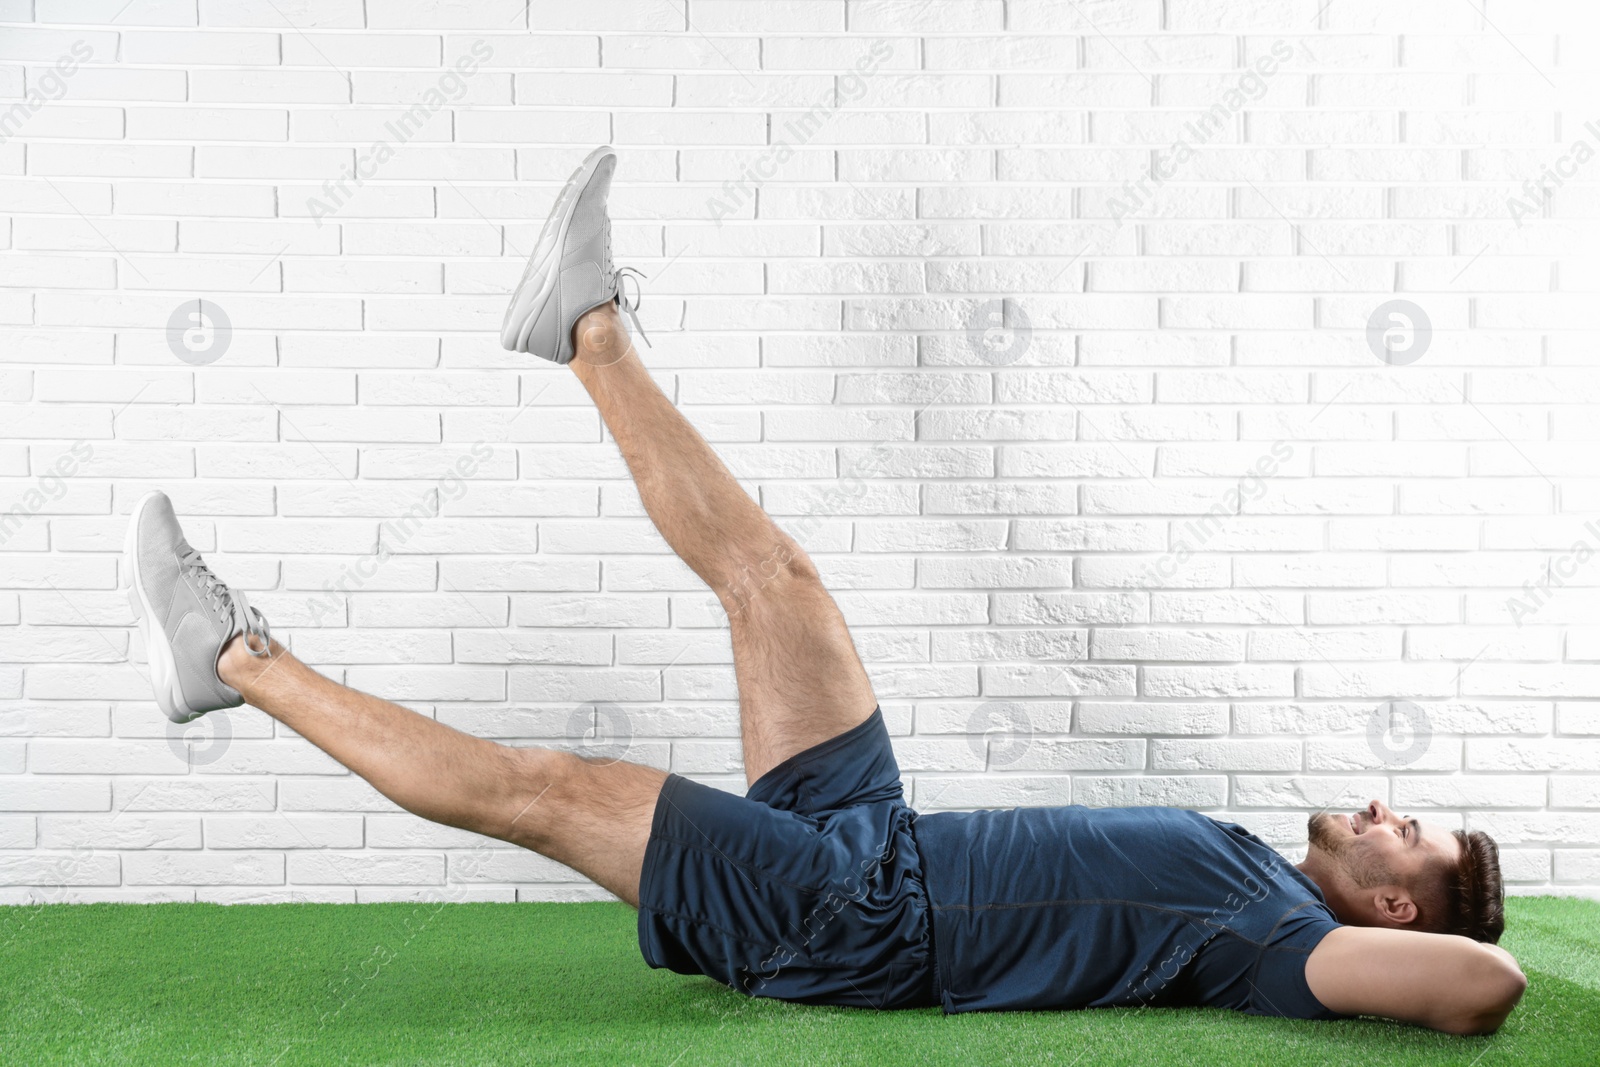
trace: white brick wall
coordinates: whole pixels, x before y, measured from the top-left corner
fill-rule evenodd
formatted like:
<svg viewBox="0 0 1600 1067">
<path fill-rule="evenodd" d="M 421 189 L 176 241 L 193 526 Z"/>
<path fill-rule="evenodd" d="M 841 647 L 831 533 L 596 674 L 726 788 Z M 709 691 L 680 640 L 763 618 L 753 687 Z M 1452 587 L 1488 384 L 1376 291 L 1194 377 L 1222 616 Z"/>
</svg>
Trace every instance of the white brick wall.
<svg viewBox="0 0 1600 1067">
<path fill-rule="evenodd" d="M 610 140 L 623 156 L 613 203 L 618 257 L 647 271 L 648 363 L 743 480 L 815 555 L 851 623 L 883 700 L 915 803 L 926 809 L 1021 803 L 1182 803 L 1239 821 L 1292 850 L 1310 811 L 1382 798 L 1405 811 L 1497 834 L 1517 889 L 1600 892 L 1600 502 L 1596 285 L 1600 229 L 1600 46 L 1579 0 L 1251 0 L 366 0 L 0 0 L 0 900 L 584 899 L 593 887 L 542 858 L 414 819 L 249 708 L 170 734 L 149 699 L 116 558 L 129 506 L 152 485 L 172 493 L 197 546 L 323 671 L 479 734 L 515 742 L 622 746 L 631 757 L 738 788 L 737 718 L 728 641 L 703 589 L 657 538 L 576 380 L 501 351 L 495 335 L 507 293 L 559 184 L 590 146 Z M 227 351 L 176 357 L 168 319 L 196 298 L 232 322 Z M 1433 333 L 1385 363 L 1368 344 L 1368 321 L 1396 298 L 1422 309 Z M 1397 706 L 1427 737 L 1368 735 Z"/>
</svg>

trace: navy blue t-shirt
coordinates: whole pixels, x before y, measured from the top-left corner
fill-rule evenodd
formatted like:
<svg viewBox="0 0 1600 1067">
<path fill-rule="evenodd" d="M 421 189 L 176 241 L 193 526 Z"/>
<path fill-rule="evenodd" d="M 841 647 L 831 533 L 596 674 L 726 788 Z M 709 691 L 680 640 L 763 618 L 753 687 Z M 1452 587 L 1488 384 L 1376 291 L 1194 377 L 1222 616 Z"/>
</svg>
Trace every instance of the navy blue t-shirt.
<svg viewBox="0 0 1600 1067">
<path fill-rule="evenodd" d="M 1315 884 L 1269 846 L 1241 827 L 1186 810 L 1162 807 L 1104 808 L 1069 806 L 919 815 L 914 826 L 931 912 L 940 994 L 945 1011 L 1136 1006 L 1212 1005 L 1259 1014 L 1307 1018 L 1340 1018 L 1314 998 L 1305 979 L 1305 962 L 1322 937 L 1339 925 Z"/>
</svg>

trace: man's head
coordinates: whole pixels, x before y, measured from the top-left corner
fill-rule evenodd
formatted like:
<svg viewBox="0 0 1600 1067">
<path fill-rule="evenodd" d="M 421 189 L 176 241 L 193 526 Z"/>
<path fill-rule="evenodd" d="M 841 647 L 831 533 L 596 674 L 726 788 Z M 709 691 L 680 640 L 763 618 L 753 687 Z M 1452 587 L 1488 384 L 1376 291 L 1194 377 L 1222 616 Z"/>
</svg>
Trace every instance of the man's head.
<svg viewBox="0 0 1600 1067">
<path fill-rule="evenodd" d="M 1315 881 L 1340 922 L 1351 925 L 1386 927 L 1463 935 L 1479 941 L 1497 942 L 1504 927 L 1503 906 L 1504 893 L 1495 841 L 1484 832 L 1447 831 L 1399 816 L 1375 799 L 1363 810 L 1350 815 L 1323 813 L 1312 816 L 1308 823 L 1309 849 L 1300 869 Z"/>
</svg>

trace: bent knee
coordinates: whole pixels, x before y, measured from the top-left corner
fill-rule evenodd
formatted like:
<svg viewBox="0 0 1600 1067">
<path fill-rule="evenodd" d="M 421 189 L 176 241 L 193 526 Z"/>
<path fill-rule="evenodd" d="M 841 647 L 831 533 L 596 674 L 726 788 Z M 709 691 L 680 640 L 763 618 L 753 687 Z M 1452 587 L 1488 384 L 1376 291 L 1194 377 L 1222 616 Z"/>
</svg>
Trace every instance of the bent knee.
<svg viewBox="0 0 1600 1067">
<path fill-rule="evenodd" d="M 817 567 L 802 548 L 790 538 L 786 537 L 758 553 L 745 553 L 742 560 L 734 560 L 723 582 L 715 590 L 725 609 L 730 615 L 747 607 L 762 598 L 781 599 L 808 592 L 826 595 Z"/>
</svg>

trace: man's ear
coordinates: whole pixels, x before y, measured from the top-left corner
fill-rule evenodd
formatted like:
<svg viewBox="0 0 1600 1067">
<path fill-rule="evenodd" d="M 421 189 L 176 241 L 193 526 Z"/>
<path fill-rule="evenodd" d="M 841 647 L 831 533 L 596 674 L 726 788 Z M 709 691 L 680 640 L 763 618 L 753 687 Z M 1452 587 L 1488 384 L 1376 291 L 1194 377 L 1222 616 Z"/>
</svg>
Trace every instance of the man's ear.
<svg viewBox="0 0 1600 1067">
<path fill-rule="evenodd" d="M 1381 925 L 1397 928 L 1410 928 L 1417 920 L 1418 910 L 1413 898 L 1402 888 L 1395 886 L 1384 886 L 1374 891 L 1373 901 L 1375 913 Z"/>
</svg>

